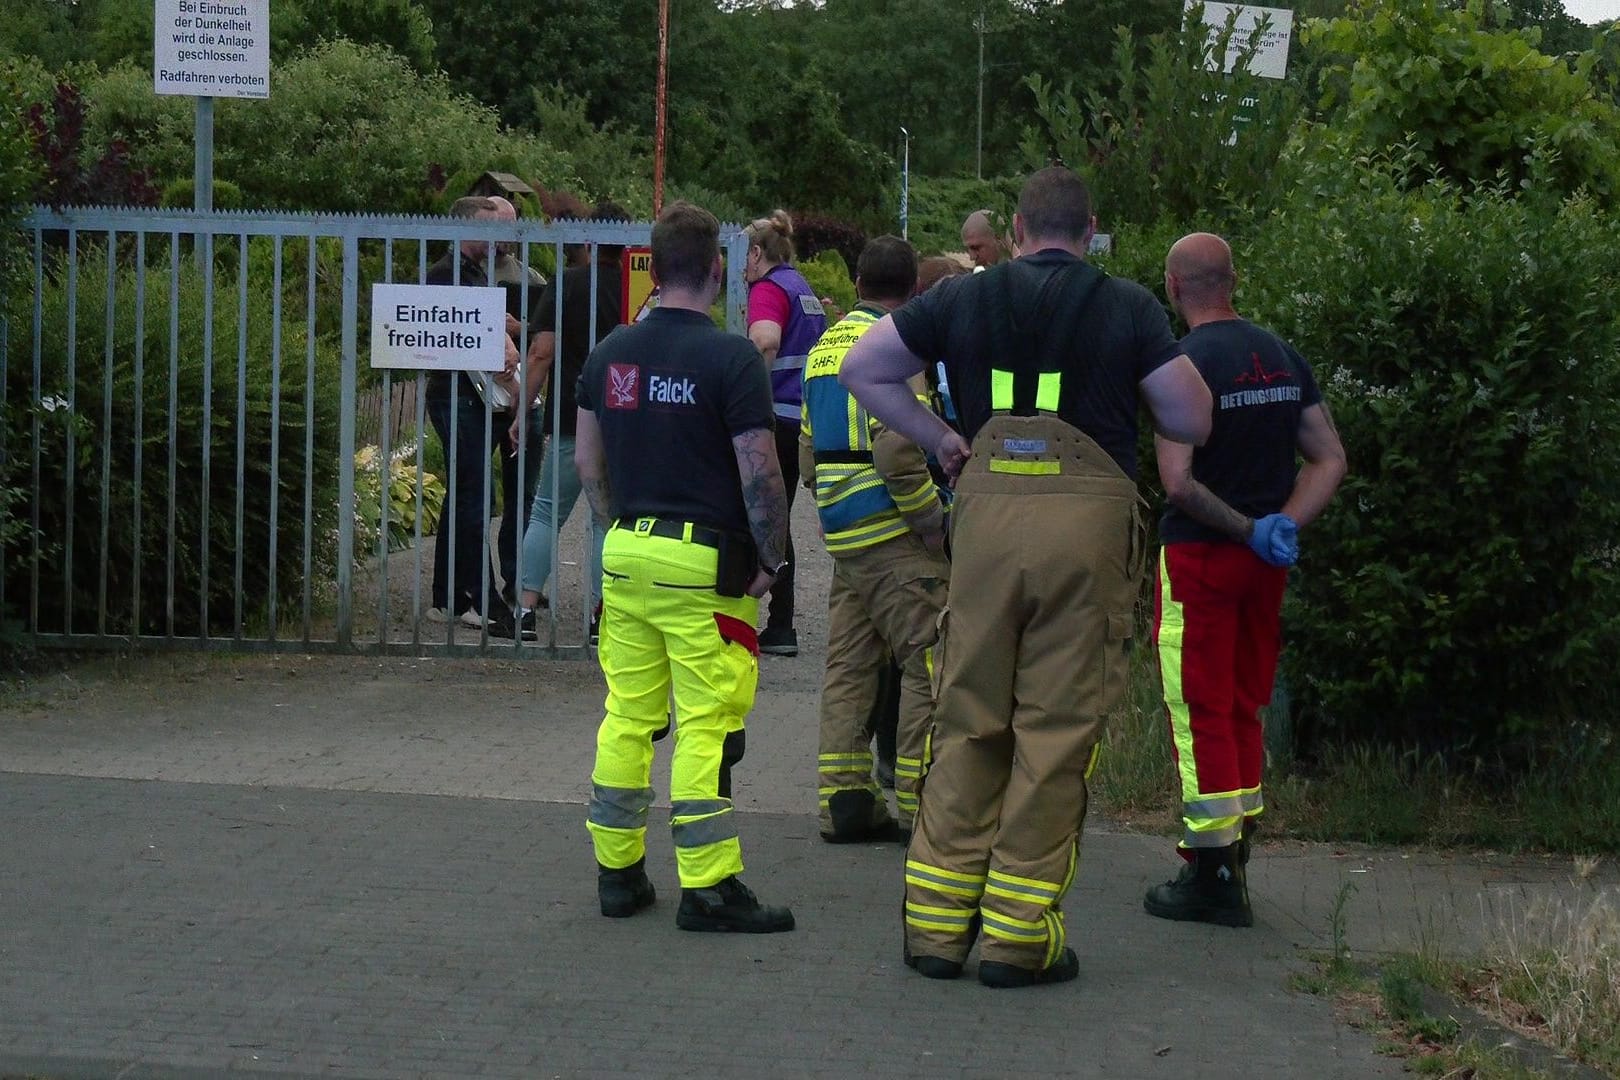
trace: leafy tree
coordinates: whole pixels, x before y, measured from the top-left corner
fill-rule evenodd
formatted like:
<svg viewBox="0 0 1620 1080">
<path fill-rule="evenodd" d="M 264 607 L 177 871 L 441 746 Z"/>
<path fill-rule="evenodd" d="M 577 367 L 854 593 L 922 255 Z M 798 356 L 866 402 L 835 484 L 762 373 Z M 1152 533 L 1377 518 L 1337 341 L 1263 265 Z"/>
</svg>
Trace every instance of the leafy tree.
<svg viewBox="0 0 1620 1080">
<path fill-rule="evenodd" d="M 1086 175 L 1094 192 L 1099 219 L 1111 229 L 1122 223 L 1146 224 L 1167 217 L 1186 222 L 1215 212 L 1229 219 L 1260 214 L 1283 186 L 1278 165 L 1299 107 L 1291 87 L 1249 74 L 1247 63 L 1259 38 L 1243 44 L 1234 71 L 1225 75 L 1217 58 L 1224 56 L 1233 29 L 1229 26 L 1212 40 L 1200 19 L 1191 14 L 1182 29 L 1149 39 L 1146 63 L 1137 63 L 1138 45 L 1127 30 L 1116 33 L 1112 93 L 1091 90 L 1082 96 L 1070 86 L 1056 87 L 1035 76 L 1030 81 L 1043 130 L 1030 133 L 1025 142 L 1026 166 L 1035 169 L 1056 156 Z"/>
<path fill-rule="evenodd" d="M 1516 182 L 1526 178 L 1531 150 L 1542 145 L 1556 152 L 1555 179 L 1569 192 L 1585 186 L 1607 203 L 1620 193 L 1620 109 L 1596 92 L 1591 76 L 1597 57 L 1584 54 L 1574 68 L 1537 50 L 1533 35 L 1517 30 L 1488 28 L 1479 2 L 1459 11 L 1434 0 L 1361 0 L 1352 15 L 1306 29 L 1307 43 L 1331 57 L 1323 104 L 1329 122 L 1348 131 L 1366 149 L 1380 149 L 1411 139 L 1421 157 L 1436 164 L 1442 175 L 1465 181 L 1488 181 L 1500 175 Z"/>
</svg>

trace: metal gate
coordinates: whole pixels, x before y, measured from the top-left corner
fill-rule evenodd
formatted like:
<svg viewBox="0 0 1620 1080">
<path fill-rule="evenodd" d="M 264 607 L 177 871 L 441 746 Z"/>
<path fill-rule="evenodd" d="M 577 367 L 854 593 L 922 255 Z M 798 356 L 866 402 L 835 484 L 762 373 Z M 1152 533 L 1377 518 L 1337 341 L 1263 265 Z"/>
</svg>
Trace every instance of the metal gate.
<svg viewBox="0 0 1620 1080">
<path fill-rule="evenodd" d="M 454 495 L 425 412 L 424 376 L 372 370 L 360 343 L 369 341 L 369 288 L 379 282 L 423 282 L 431 263 L 453 243 L 483 244 L 491 261 L 499 250 L 553 278 L 571 245 L 585 245 L 593 291 L 621 285 L 598 277 L 597 245 L 646 245 L 650 224 L 572 221 L 508 223 L 422 217 L 93 209 L 35 210 L 24 222 L 32 258 L 33 304 L 0 324 L 0 425 L 0 449 L 32 498 L 6 511 L 18 527 L 5 539 L 0 612 L 38 646 L 580 656 L 586 656 L 586 576 L 560 554 L 588 532 L 588 507 L 576 510 L 571 534 L 553 512 L 551 596 L 535 642 L 490 637 L 487 629 L 429 620 L 430 546 L 447 540 L 434 526 L 436 506 Z M 745 233 L 726 225 L 725 322 L 740 333 L 745 321 Z M 516 454 L 520 488 L 542 470 L 542 441 L 523 436 Z M 481 585 L 486 601 L 501 586 L 486 551 Z M 558 394 L 542 426 L 555 439 L 560 426 Z M 492 459 L 484 461 L 484 491 L 500 489 Z M 486 441 L 500 416 L 483 405 Z M 558 303 L 554 331 L 563 340 L 563 305 Z"/>
</svg>

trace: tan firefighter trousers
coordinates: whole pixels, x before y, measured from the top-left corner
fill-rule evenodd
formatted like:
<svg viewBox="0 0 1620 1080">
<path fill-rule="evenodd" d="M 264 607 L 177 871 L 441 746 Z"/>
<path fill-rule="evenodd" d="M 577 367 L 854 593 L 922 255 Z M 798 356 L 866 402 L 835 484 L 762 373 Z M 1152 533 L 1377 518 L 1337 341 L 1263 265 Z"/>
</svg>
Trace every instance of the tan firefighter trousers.
<svg viewBox="0 0 1620 1080">
<path fill-rule="evenodd" d="M 910 830 L 916 810 L 916 796 L 932 705 L 932 651 L 951 569 L 943 554 L 932 551 L 917 537 L 910 533 L 860 550 L 836 555 L 829 603 L 828 653 L 822 694 L 818 778 L 821 832 L 848 837 L 886 826 L 891 819 L 882 791 L 874 781 L 870 722 L 881 678 L 891 656 L 901 670 L 901 693 L 896 745 L 895 792 L 901 827 Z"/>
<path fill-rule="evenodd" d="M 1073 880 L 1087 798 L 1086 778 L 1106 715 L 1122 698 L 1127 680 L 1127 643 L 1146 544 L 1135 484 L 1093 440 L 1054 416 L 1014 417 L 997 413 L 978 434 L 957 487 L 952 534 L 952 586 L 936 657 L 937 700 L 917 822 L 906 863 L 905 930 L 910 953 L 963 962 L 982 925 L 982 958 L 1038 970 L 1057 961 L 1067 943 L 1060 903 Z"/>
</svg>

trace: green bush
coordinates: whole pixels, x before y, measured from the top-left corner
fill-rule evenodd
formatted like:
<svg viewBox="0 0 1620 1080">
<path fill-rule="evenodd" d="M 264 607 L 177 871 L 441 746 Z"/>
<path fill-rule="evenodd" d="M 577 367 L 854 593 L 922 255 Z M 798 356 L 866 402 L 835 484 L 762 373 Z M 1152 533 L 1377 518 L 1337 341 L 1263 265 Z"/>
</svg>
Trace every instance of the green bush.
<svg viewBox="0 0 1620 1080">
<path fill-rule="evenodd" d="M 819 298 L 831 298 L 845 313 L 853 307 L 856 297 L 855 288 L 844 259 L 836 250 L 828 249 L 809 260 L 803 260 L 798 263 L 798 268 Z"/>
<path fill-rule="evenodd" d="M 1500 174 L 1516 184 L 1529 176 L 1532 154 L 1539 146 L 1556 150 L 1556 161 L 1542 160 L 1543 175 L 1565 193 L 1585 187 L 1610 204 L 1620 192 L 1620 107 L 1600 93 L 1592 77 L 1598 57 L 1584 53 L 1574 66 L 1538 51 L 1536 34 L 1507 29 L 1490 29 L 1482 9 L 1427 0 L 1367 0 L 1350 16 L 1309 26 L 1304 36 L 1309 49 L 1326 57 L 1323 105 L 1336 127 L 1349 132 L 1362 149 L 1374 152 L 1403 141 L 1411 144 L 1443 175 L 1459 181 L 1491 181 Z"/>
<path fill-rule="evenodd" d="M 998 177 L 981 180 L 953 177 L 921 177 L 912 175 L 908 202 L 908 237 L 921 256 L 962 251 L 961 226 L 969 214 L 982 209 L 994 210 L 1010 230 L 1023 177 Z"/>
<path fill-rule="evenodd" d="M 140 375 L 135 368 L 136 269 L 130 240 L 121 244 L 114 280 L 111 391 L 108 396 L 108 267 L 105 247 L 81 238 L 73 332 L 74 368 L 69 372 L 68 282 L 61 266 L 50 267 L 42 294 L 42 397 L 62 399 L 76 426 L 72 456 L 60 434 L 40 440 L 40 481 L 32 497 L 41 535 L 60 547 L 40 559 L 40 630 L 62 628 L 64 590 L 71 591 L 74 630 L 93 626 L 102 574 L 106 576 L 107 632 L 163 633 L 168 551 L 173 550 L 175 632 L 197 633 L 205 595 L 211 631 L 228 630 L 239 600 L 247 618 L 301 596 L 304 586 L 303 510 L 307 496 L 314 516 L 309 556 L 317 580 L 333 566 L 338 467 L 338 359 L 334 349 L 318 346 L 311 374 L 301 310 L 286 309 L 282 318 L 279 445 L 272 449 L 272 306 L 268 287 L 249 292 L 245 383 L 235 360 L 240 323 L 233 275 L 215 274 L 212 365 L 204 364 L 205 292 L 202 276 L 190 255 L 181 254 L 176 367 L 170 371 L 171 300 L 168 249 L 148 253 Z M 7 598 L 27 595 L 31 559 L 13 542 L 4 557 Z M 29 365 L 17 364 L 7 368 L 7 401 L 26 400 L 31 393 Z M 272 462 L 279 465 L 274 597 L 270 588 Z M 142 470 L 138 487 L 133 473 L 138 419 Z M 170 378 L 175 379 L 175 431 L 169 433 Z M 177 478 L 171 509 L 168 472 L 172 453 Z M 137 581 L 141 597 L 138 628 L 131 604 Z M 314 429 L 306 429 L 306 402 L 314 401 Z M 244 416 L 238 421 L 238 385 L 245 391 Z M 207 484 L 202 480 L 205 440 L 210 462 Z M 240 593 L 236 587 L 234 562 L 243 562 Z M 207 587 L 201 586 L 206 533 Z M 306 434 L 313 438 L 313 453 L 306 459 Z M 236 525 L 240 499 L 242 527 L 240 545 Z M 313 373 L 314 399 L 305 397 Z"/>
<path fill-rule="evenodd" d="M 1239 256 L 1247 313 L 1289 338 L 1312 361 L 1349 453 L 1350 475 L 1325 517 L 1302 538 L 1304 555 L 1290 588 L 1286 673 L 1307 742 L 1372 740 L 1506 758 L 1536 739 L 1583 738 L 1616 722 L 1611 679 L 1620 597 L 1620 483 L 1617 334 L 1620 330 L 1620 228 L 1588 199 L 1558 200 L 1558 184 L 1538 168 L 1517 198 L 1505 184 L 1469 193 L 1414 169 L 1415 149 L 1392 160 L 1327 158 L 1310 165 L 1303 186 Z"/>
<path fill-rule="evenodd" d="M 403 550 L 412 544 L 418 531 L 417 488 L 421 487 L 420 535 L 427 536 L 436 533 L 446 489 L 442 476 L 429 470 L 424 446 L 424 467 L 419 470 L 416 465 L 417 445 L 413 439 L 390 450 L 387 473 L 387 549 L 391 552 Z M 380 448 L 372 445 L 361 448 L 355 455 L 354 551 L 358 562 L 378 552 L 382 521 L 383 493 L 383 472 Z"/>
<path fill-rule="evenodd" d="M 216 106 L 215 175 L 240 187 L 244 205 L 251 208 L 369 212 L 428 212 L 439 206 L 445 177 L 500 168 L 549 187 L 580 185 L 569 157 L 537 137 L 503 131 L 494 111 L 454 93 L 441 75 L 421 75 L 388 49 L 339 40 L 325 42 L 274 67 L 268 101 L 222 100 Z M 193 173 L 193 114 L 186 99 L 154 96 L 150 73 L 125 64 L 86 82 L 85 96 L 90 105 L 88 144 L 93 148 L 120 138 L 130 143 L 136 162 L 152 171 L 162 186 L 184 180 Z"/>
<path fill-rule="evenodd" d="M 1291 86 L 1254 76 L 1246 70 L 1253 44 L 1243 43 L 1234 72 L 1225 75 L 1212 58 L 1225 55 L 1231 27 L 1212 41 L 1197 11 L 1189 10 L 1182 30 L 1150 38 L 1146 63 L 1139 61 L 1137 44 L 1128 29 L 1117 30 L 1111 92 L 1092 89 L 1082 94 L 1071 86 L 1057 87 L 1035 76 L 1029 80 L 1042 128 L 1027 135 L 1023 151 L 1029 168 L 1043 167 L 1055 156 L 1083 174 L 1091 187 L 1102 230 L 1112 232 L 1125 223 L 1145 225 L 1167 217 L 1202 221 L 1205 228 L 1222 229 L 1260 214 L 1289 186 L 1279 164 L 1301 106 Z"/>
</svg>

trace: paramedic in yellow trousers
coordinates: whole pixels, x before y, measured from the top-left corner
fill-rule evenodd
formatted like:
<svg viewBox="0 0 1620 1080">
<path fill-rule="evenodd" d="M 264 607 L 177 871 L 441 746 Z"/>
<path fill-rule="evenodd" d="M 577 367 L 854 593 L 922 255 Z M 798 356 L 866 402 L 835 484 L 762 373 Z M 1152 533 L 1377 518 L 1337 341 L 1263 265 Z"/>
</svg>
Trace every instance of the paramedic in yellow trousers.
<svg viewBox="0 0 1620 1080">
<path fill-rule="evenodd" d="M 753 705 L 758 673 L 757 599 L 768 590 L 784 560 L 789 511 L 774 442 L 770 382 L 751 342 L 717 329 L 707 313 L 721 290 L 722 270 L 716 218 L 688 202 L 665 208 L 652 229 L 652 274 L 661 302 L 642 323 L 618 328 L 592 351 L 577 384 L 576 463 L 596 521 L 605 528 L 600 663 L 608 685 L 605 717 L 599 729 L 588 822 L 598 865 L 599 902 L 603 916 L 627 917 L 654 903 L 655 891 L 645 868 L 645 821 L 654 796 L 650 781 L 654 735 L 667 725 L 671 691 L 679 719 L 671 768 L 671 823 L 682 895 L 675 919 L 680 929 L 764 933 L 794 929 L 789 909 L 763 906 L 738 877 L 743 867 L 731 800 L 723 777 L 741 756 L 744 718 Z"/>
<path fill-rule="evenodd" d="M 1106 714 L 1123 697 L 1127 645 L 1146 545 L 1134 479 L 1137 405 L 1145 398 L 1159 434 L 1176 441 L 1201 444 L 1210 430 L 1211 394 L 1171 333 L 1165 311 L 1145 288 L 1101 273 L 1082 261 L 1095 225 L 1085 184 L 1073 172 L 1057 166 L 1032 174 L 1022 189 L 1013 228 L 1022 257 L 942 284 L 872 327 L 846 358 L 840 381 L 884 424 L 928 448 L 957 480 L 951 523 L 952 575 L 943 635 L 936 649 L 938 695 L 917 823 L 906 860 L 905 961 L 929 978 L 956 978 L 982 929 L 979 981 L 996 988 L 1072 980 L 1079 971 L 1059 906 L 1074 878 L 1087 795 L 1086 778 Z M 967 441 L 915 399 L 907 380 L 942 359 Z"/>
<path fill-rule="evenodd" d="M 857 263 L 857 307 L 824 334 L 806 362 L 799 447 L 800 473 L 815 498 L 824 540 L 833 560 L 826 669 L 822 692 L 818 769 L 821 836 L 831 843 L 905 839 L 911 830 L 932 702 L 931 678 L 932 650 L 950 573 L 944 550 L 946 512 L 920 447 L 874 421 L 837 380 L 846 353 L 877 321 L 912 297 L 918 264 L 912 246 L 898 237 L 884 236 L 867 243 Z M 873 770 L 871 716 L 891 655 L 902 671 L 894 789 L 900 821 L 892 817 Z"/>
</svg>

